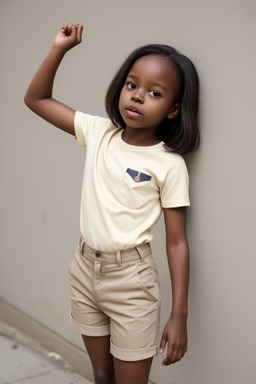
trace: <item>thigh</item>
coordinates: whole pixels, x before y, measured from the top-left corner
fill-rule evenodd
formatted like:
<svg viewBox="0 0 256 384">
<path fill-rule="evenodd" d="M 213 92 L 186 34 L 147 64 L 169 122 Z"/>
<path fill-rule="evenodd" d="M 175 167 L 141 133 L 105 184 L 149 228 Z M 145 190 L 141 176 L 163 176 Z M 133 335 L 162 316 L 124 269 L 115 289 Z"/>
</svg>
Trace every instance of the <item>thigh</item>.
<svg viewBox="0 0 256 384">
<path fill-rule="evenodd" d="M 153 358 L 150 358 L 143 360 L 133 362 L 129 361 L 124 361 L 114 358 L 114 364 L 115 372 L 116 384 L 148 384 L 149 376 Z"/>
<path fill-rule="evenodd" d="M 125 361 L 140 361 L 151 357 L 157 354 L 158 350 L 158 336 L 160 300 L 158 278 L 157 273 L 149 257 L 142 261 L 121 266 L 117 272 L 106 271 L 106 289 L 103 304 L 105 313 L 110 317 L 111 352 L 115 358 Z"/>
<path fill-rule="evenodd" d="M 91 361 L 94 373 L 95 383 L 104 383 L 115 384 L 115 378 L 113 361 L 113 357 L 110 353 L 110 336 L 98 337 L 94 337 L 82 335 L 83 340 L 87 351 Z"/>
<path fill-rule="evenodd" d="M 71 310 L 71 315 L 70 320 L 72 328 L 81 334 L 85 334 L 89 336 L 105 336 L 109 335 L 109 318 L 101 310 L 95 297 L 94 280 L 94 264 L 87 254 L 78 247 L 70 264 L 69 273 L 70 271 L 70 288 Z"/>
</svg>

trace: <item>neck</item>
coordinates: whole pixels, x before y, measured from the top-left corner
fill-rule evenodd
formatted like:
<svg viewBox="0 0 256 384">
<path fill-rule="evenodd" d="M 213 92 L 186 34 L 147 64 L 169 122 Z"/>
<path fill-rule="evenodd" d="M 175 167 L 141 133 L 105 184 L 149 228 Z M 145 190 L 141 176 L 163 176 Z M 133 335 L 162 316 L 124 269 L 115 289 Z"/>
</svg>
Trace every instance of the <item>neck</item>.
<svg viewBox="0 0 256 384">
<path fill-rule="evenodd" d="M 136 146 L 150 146 L 158 144 L 161 140 L 158 139 L 155 134 L 151 134 L 147 131 L 138 129 L 134 129 L 127 127 L 123 131 L 122 135 L 122 139 L 128 144 Z"/>
</svg>

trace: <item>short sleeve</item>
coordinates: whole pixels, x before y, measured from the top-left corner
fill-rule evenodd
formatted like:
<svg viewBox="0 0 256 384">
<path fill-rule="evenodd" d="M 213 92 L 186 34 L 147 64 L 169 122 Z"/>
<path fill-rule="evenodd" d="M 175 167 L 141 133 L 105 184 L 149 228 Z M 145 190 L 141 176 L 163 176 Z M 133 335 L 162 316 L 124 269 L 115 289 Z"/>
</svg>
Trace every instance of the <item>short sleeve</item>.
<svg viewBox="0 0 256 384">
<path fill-rule="evenodd" d="M 74 119 L 75 134 L 78 144 L 84 147 L 87 146 L 88 142 L 92 139 L 98 136 L 107 130 L 115 128 L 109 119 L 102 117 L 94 116 L 77 111 L 76 111 Z"/>
<path fill-rule="evenodd" d="M 160 194 L 162 206 L 164 208 L 172 208 L 186 206 L 190 206 L 189 191 L 189 177 L 186 165 L 184 159 L 179 155 L 177 155 L 171 165 L 167 173 L 163 184 L 160 189 Z"/>
<path fill-rule="evenodd" d="M 85 147 L 89 139 L 90 135 L 90 129 L 93 128 L 93 127 L 95 123 L 96 117 L 77 111 L 76 110 L 74 121 L 75 134 L 78 144 L 84 147 Z"/>
</svg>

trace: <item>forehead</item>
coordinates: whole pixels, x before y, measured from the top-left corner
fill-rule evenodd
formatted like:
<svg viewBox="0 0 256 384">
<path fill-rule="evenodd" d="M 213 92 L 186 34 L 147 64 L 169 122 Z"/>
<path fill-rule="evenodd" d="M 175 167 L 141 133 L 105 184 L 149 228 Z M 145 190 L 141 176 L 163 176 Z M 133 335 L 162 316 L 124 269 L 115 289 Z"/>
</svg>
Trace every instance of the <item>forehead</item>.
<svg viewBox="0 0 256 384">
<path fill-rule="evenodd" d="M 178 77 L 176 72 L 167 58 L 159 55 L 148 55 L 140 58 L 133 64 L 128 74 L 136 77 L 154 82 L 163 82 L 167 85 L 178 85 Z"/>
</svg>

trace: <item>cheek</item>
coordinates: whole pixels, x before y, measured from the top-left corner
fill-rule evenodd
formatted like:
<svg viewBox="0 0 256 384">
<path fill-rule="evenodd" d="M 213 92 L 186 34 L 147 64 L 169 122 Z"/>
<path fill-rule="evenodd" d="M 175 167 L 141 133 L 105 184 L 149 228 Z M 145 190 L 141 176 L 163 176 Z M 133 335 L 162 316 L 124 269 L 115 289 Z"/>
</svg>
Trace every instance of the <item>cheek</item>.
<svg viewBox="0 0 256 384">
<path fill-rule="evenodd" d="M 124 107 L 124 96 L 123 91 L 121 91 L 119 99 L 118 104 L 119 111 L 122 117 L 123 117 L 122 115 L 122 111 Z"/>
<path fill-rule="evenodd" d="M 119 110 L 121 106 L 122 107 L 123 104 L 125 99 L 125 93 L 123 89 L 122 90 L 120 94 L 119 101 L 118 105 L 119 103 Z"/>
<path fill-rule="evenodd" d="M 170 108 L 169 104 L 159 102 L 161 103 L 151 103 L 150 107 L 149 109 L 151 114 L 156 116 L 156 117 L 160 119 L 164 119 L 168 114 L 170 110 Z"/>
</svg>

